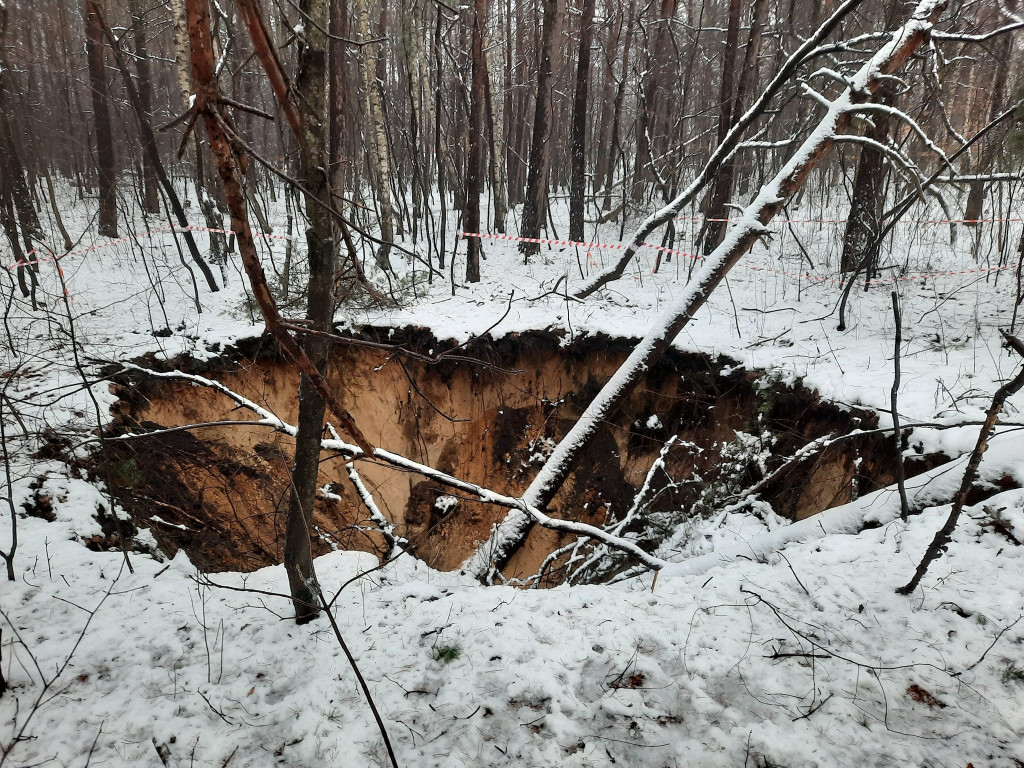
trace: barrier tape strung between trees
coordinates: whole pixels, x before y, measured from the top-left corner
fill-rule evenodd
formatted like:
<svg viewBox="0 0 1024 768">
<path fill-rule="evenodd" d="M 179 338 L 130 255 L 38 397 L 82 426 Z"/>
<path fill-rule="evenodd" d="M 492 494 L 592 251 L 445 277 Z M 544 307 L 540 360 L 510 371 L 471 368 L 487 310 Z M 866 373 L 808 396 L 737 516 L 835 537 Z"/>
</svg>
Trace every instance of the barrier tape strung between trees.
<svg viewBox="0 0 1024 768">
<path fill-rule="evenodd" d="M 956 270 L 946 270 L 923 273 L 915 273 L 894 277 L 855 281 L 855 285 L 892 285 L 898 283 L 938 277 L 971 274 L 983 274 L 1016 269 L 1020 264 L 1016 262 L 1001 266 Z M 459 236 L 465 239 L 472 237 L 509 242 L 520 242 L 600 249 L 620 250 L 626 248 L 628 244 L 591 242 L 538 238 L 523 238 L 511 235 L 459 232 Z M 736 267 L 748 270 L 781 275 L 821 283 L 845 284 L 845 280 L 841 278 L 819 276 L 804 272 L 795 272 L 745 264 L 741 262 Z M 673 254 L 677 254 L 696 261 L 703 260 L 701 255 L 666 247 L 645 243 L 640 247 Z"/>
<path fill-rule="evenodd" d="M 896 223 L 902 225 L 929 225 L 956 224 L 971 225 L 985 223 L 1004 223 L 1023 222 L 1024 218 L 1018 217 L 1007 217 L 1005 218 L 958 219 L 901 219 Z M 774 219 L 768 224 L 847 224 L 850 219 Z M 730 218 L 709 218 L 701 216 L 686 217 L 681 215 L 677 220 L 684 221 L 730 222 Z M 881 218 L 877 222 L 882 223 Z"/>
<path fill-rule="evenodd" d="M 176 225 L 169 225 L 72 250 L 56 256 L 38 256 L 32 260 L 19 261 L 7 267 L 8 271 L 35 265 L 47 261 L 52 261 L 60 268 L 59 261 L 65 257 L 82 254 L 128 242 L 135 239 L 171 232 L 180 233 L 191 231 L 235 235 L 234 230 L 194 226 L 183 227 Z M 525 238 L 511 235 L 461 232 L 457 234 L 463 239 L 473 237 L 510 243 L 521 242 L 592 249 L 623 250 L 629 246 L 623 243 L 590 242 L 547 238 Z M 972 274 L 983 274 L 1017 269 L 1020 263 L 1010 263 L 1002 266 L 908 274 L 896 277 L 856 281 L 856 285 L 876 284 L 885 285 L 937 277 Z M 752 271 L 774 274 L 821 283 L 845 284 L 842 278 L 818 276 L 805 272 L 796 272 L 739 263 L 738 267 Z M 955 220 L 923 220 L 900 222 L 924 224 L 998 222 L 1022 222 L 1022 218 Z M 663 253 L 677 255 L 697 261 L 704 260 L 701 255 L 690 252 L 644 242 L 641 247 Z M 776 220 L 776 223 L 842 223 L 846 220 Z M 295 240 L 297 236 L 271 233 L 256 233 L 261 237 L 280 240 Z M 32 256 L 39 248 L 34 248 L 26 256 Z M 728 221 L 728 219 L 707 219 L 711 221 Z"/>
</svg>

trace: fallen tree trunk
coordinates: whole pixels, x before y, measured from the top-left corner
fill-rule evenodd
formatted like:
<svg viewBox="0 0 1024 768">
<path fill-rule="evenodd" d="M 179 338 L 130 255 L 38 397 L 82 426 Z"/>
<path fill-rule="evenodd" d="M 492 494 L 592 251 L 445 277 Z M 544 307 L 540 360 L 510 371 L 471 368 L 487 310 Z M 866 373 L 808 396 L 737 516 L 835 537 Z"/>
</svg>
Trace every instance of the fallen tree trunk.
<svg viewBox="0 0 1024 768">
<path fill-rule="evenodd" d="M 674 340 L 742 256 L 767 230 L 766 225 L 780 210 L 852 120 L 853 116 L 880 86 L 884 79 L 898 70 L 929 37 L 931 28 L 946 6 L 945 0 L 921 0 L 910 18 L 850 81 L 850 86 L 832 102 L 818 95 L 819 101 L 828 106 L 827 113 L 786 164 L 745 209 L 719 246 L 705 258 L 705 265 L 675 302 L 664 312 L 549 457 L 522 497 L 526 508 L 544 510 L 559 491 L 588 441 L 629 395 L 648 369 L 662 357 Z M 488 583 L 523 544 L 537 517 L 522 510 L 513 510 L 494 530 L 465 566 L 477 578 Z"/>
</svg>

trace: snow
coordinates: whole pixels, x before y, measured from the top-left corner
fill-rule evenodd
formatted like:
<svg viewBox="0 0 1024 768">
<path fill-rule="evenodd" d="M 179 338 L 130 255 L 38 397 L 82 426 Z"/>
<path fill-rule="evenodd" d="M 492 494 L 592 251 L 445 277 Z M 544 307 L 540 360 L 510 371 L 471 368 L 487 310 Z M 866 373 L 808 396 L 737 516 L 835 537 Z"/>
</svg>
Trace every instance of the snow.
<svg viewBox="0 0 1024 768">
<path fill-rule="evenodd" d="M 984 526 L 981 506 L 973 508 L 925 592 L 909 600 L 893 595 L 944 514 L 939 507 L 910 521 L 788 546 L 782 558 L 746 559 L 699 574 L 617 585 L 530 590 L 483 588 L 405 558 L 348 586 L 336 603 L 338 620 L 404 765 L 686 765 L 735 766 L 750 758 L 790 765 L 1012 765 L 1024 732 L 1021 683 L 1001 678 L 1020 657 L 1024 623 L 1007 630 L 979 665 L 969 668 L 1022 612 L 1020 591 L 990 585 L 1019 583 L 1024 571 L 1023 551 Z M 286 576 L 279 566 L 246 575 L 212 574 L 211 583 L 260 592 L 235 592 L 207 584 L 180 552 L 170 568 L 152 558 L 133 555 L 134 575 L 122 570 L 120 553 L 92 553 L 73 540 L 73 523 L 23 520 L 25 577 L 4 587 L 3 610 L 20 638 L 5 630 L 5 722 L 26 717 L 12 709 L 15 698 L 28 702 L 40 686 L 26 644 L 47 676 L 70 653 L 91 610 L 109 586 L 113 588 L 31 726 L 32 740 L 18 744 L 11 756 L 21 766 L 51 757 L 81 763 L 96 738 L 93 765 L 160 766 L 154 743 L 168 746 L 177 764 L 252 765 L 331 763 L 384 765 L 382 745 L 357 685 L 325 622 L 298 627 L 273 615 L 288 613 Z M 317 559 L 320 581 L 328 592 L 377 562 L 367 554 L 336 552 Z M 1020 510 L 1022 493 L 1011 490 L 985 503 Z M 946 706 L 929 706 L 908 695 L 914 685 Z M 436 656 L 438 647 L 457 647 L 458 657 L 447 663 Z"/>
</svg>

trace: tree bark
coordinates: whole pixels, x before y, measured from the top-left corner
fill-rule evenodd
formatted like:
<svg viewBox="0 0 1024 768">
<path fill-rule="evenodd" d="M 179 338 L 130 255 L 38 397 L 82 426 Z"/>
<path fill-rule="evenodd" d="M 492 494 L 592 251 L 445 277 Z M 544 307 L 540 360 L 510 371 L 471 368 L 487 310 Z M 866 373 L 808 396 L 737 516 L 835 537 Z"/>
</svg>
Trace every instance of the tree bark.
<svg viewBox="0 0 1024 768">
<path fill-rule="evenodd" d="M 884 193 L 888 167 L 884 154 L 873 146 L 865 145 L 861 149 L 854 180 L 851 205 L 844 234 L 841 262 L 841 272 L 847 273 L 860 268 L 868 275 L 872 275 L 876 267 L 880 248 L 878 237 L 881 225 L 880 219 L 884 206 Z M 892 119 L 886 112 L 879 112 L 872 115 L 873 124 L 866 129 L 865 136 L 883 145 L 887 143 Z M 891 107 L 895 101 L 895 89 L 887 85 L 882 85 L 879 102 Z"/>
<path fill-rule="evenodd" d="M 534 120 L 521 232 L 519 236 L 527 238 L 539 238 L 547 200 L 547 180 L 550 158 L 551 96 L 553 76 L 553 59 L 556 54 L 555 45 L 559 38 L 563 12 L 562 0 L 543 0 L 543 23 Z M 522 242 L 519 249 L 526 257 L 539 252 L 539 244 Z"/>
<path fill-rule="evenodd" d="M 181 107 L 187 111 L 190 107 L 192 86 L 189 68 L 189 45 L 184 0 L 171 0 L 171 8 L 174 19 L 175 66 L 176 82 L 181 100 Z M 198 131 L 194 138 L 194 161 L 192 169 L 192 180 L 197 200 L 207 228 L 211 230 L 223 229 L 223 221 L 214 195 L 208 191 L 211 186 L 212 174 L 205 172 L 204 149 Z M 212 261 L 221 266 L 222 277 L 227 277 L 225 268 L 227 255 L 226 237 L 221 233 L 210 231 L 209 236 Z M 216 50 L 215 41 L 211 40 L 216 61 Z"/>
<path fill-rule="evenodd" d="M 652 161 L 651 135 L 655 122 L 655 109 L 659 98 L 658 93 L 661 71 L 666 62 L 668 52 L 667 47 L 670 33 L 669 26 L 676 13 L 677 0 L 662 0 L 652 53 L 648 60 L 648 66 L 642 90 L 642 99 L 637 111 L 636 143 L 637 147 L 634 169 L 632 189 L 632 200 L 637 203 L 642 199 L 646 183 L 653 178 L 650 165 Z M 738 4 L 740 0 L 730 0 L 731 5 Z"/>
<path fill-rule="evenodd" d="M 32 251 L 32 239 L 44 239 L 32 200 L 31 193 L 15 139 L 15 133 L 11 120 L 12 85 L 8 74 L 10 67 L 6 59 L 6 36 L 8 19 L 6 6 L 0 6 L 0 196 L 4 201 L 0 216 L 3 220 L 3 227 L 17 259 L 21 260 L 23 253 L 18 236 L 18 222 L 21 227 L 21 235 L 25 244 L 25 251 Z M 23 272 L 19 269 L 19 277 L 24 293 L 26 289 Z"/>
<path fill-rule="evenodd" d="M 391 164 L 381 100 L 381 85 L 378 81 L 377 54 L 375 44 L 370 44 L 361 47 L 363 59 L 363 78 L 370 145 L 371 175 L 375 187 L 380 214 L 379 225 L 382 243 L 375 257 L 379 268 L 390 271 L 390 244 L 395 238 L 395 219 L 391 196 Z M 370 40 L 368 0 L 357 0 L 356 13 L 361 40 Z"/>
<path fill-rule="evenodd" d="M 583 0 L 578 60 L 571 132 L 571 173 L 569 197 L 569 240 L 583 241 L 584 237 L 584 217 L 586 182 L 586 136 L 588 105 L 591 71 L 590 61 L 593 36 L 593 24 L 595 9 L 595 0 Z"/>
<path fill-rule="evenodd" d="M 116 175 L 116 162 L 114 150 L 104 58 L 103 34 L 98 19 L 100 0 L 83 0 L 82 10 L 85 29 L 86 51 L 94 117 L 95 138 L 99 179 L 99 200 L 98 233 L 106 237 L 117 238 Z"/>
<path fill-rule="evenodd" d="M 995 119 L 1003 109 L 1005 93 L 1013 46 L 1013 35 L 1003 34 L 993 45 L 994 49 L 995 73 L 992 86 L 989 108 L 989 120 Z M 974 181 L 970 185 L 964 216 L 969 226 L 975 226 L 983 216 L 984 201 L 986 186 L 985 181 Z M 991 170 L 1002 143 L 1000 136 L 989 136 L 982 145 L 976 167 L 976 173 L 983 174 Z"/>
<path fill-rule="evenodd" d="M 732 127 L 734 119 L 740 112 L 736 110 L 738 98 L 734 98 L 734 75 L 736 60 L 738 56 L 738 36 L 740 23 L 741 7 L 739 0 L 729 0 L 729 14 L 725 47 L 722 54 L 723 60 L 719 97 L 721 103 L 717 137 L 720 144 Z M 732 193 L 734 160 L 731 156 L 720 165 L 709 190 L 705 210 L 706 221 L 703 230 L 704 253 L 710 253 L 721 242 L 726 226 L 726 222 L 711 220 L 729 218 L 726 205 Z M 756 0 L 755 7 L 763 4 L 763 0 Z M 755 34 L 755 25 L 751 26 L 751 37 Z"/>
<path fill-rule="evenodd" d="M 636 0 L 630 0 L 626 25 L 625 41 L 623 45 L 621 77 L 618 82 L 615 95 L 611 126 L 611 138 L 606 149 L 607 155 L 606 176 L 604 180 L 605 197 L 603 207 L 606 212 L 611 206 L 611 194 L 614 178 L 617 156 L 622 155 L 620 143 L 620 117 L 625 97 L 625 92 L 629 74 L 629 57 L 634 32 Z M 625 177 L 625 168 L 622 173 Z"/>
<path fill-rule="evenodd" d="M 505 157 L 504 104 L 504 85 L 501 65 L 494 65 L 494 55 L 485 52 L 487 67 L 487 76 L 485 80 L 490 146 L 490 170 L 494 209 L 494 225 L 497 232 L 502 234 L 506 232 L 506 219 L 508 210 L 507 187 L 507 169 Z"/>
<path fill-rule="evenodd" d="M 483 128 L 483 118 L 485 95 L 486 64 L 483 51 L 483 25 L 486 21 L 487 0 L 474 0 L 471 42 L 471 81 L 469 115 L 469 146 L 467 176 L 467 197 L 464 224 L 465 231 L 476 233 L 480 231 L 480 204 L 484 178 L 484 154 L 485 140 Z M 483 238 L 471 237 L 467 239 L 466 282 L 480 282 L 480 262 Z"/>
<path fill-rule="evenodd" d="M 306 235 L 309 270 L 306 319 L 315 331 L 329 332 L 333 329 L 335 263 L 331 216 L 315 199 L 331 200 L 325 173 L 327 142 L 325 96 L 327 84 L 327 38 L 323 32 L 328 26 L 328 0 L 300 0 L 299 7 L 306 21 L 300 41 L 295 89 L 300 115 L 301 134 L 298 138 L 300 175 L 307 194 L 305 204 L 308 221 Z M 286 523 L 284 557 L 297 623 L 301 624 L 316 618 L 316 589 L 311 544 L 320 455 L 320 443 L 327 406 L 308 378 L 302 374 L 298 392 L 299 404 L 294 464 Z M 302 345 L 310 360 L 322 375 L 328 364 L 328 342 L 321 337 L 309 336 Z"/>
<path fill-rule="evenodd" d="M 147 122 L 151 123 L 152 107 L 152 84 L 143 13 L 140 4 L 140 0 L 131 0 L 132 22 L 132 36 L 134 44 L 139 97 Z M 159 214 L 160 210 L 156 171 L 147 152 L 143 154 L 143 184 L 142 195 L 144 210 L 151 214 Z"/>
</svg>

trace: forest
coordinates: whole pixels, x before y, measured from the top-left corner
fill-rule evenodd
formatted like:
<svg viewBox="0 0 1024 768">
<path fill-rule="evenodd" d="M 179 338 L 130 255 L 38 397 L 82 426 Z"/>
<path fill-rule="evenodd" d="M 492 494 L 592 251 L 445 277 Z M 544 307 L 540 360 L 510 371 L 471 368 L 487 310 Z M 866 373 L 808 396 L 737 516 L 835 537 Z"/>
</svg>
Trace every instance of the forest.
<svg viewBox="0 0 1024 768">
<path fill-rule="evenodd" d="M 626 766 L 1024 768 L 1024 173 L 1024 7 L 1007 0 L 0 0 L 0 684 L 0 768 L 54 766 Z"/>
</svg>

